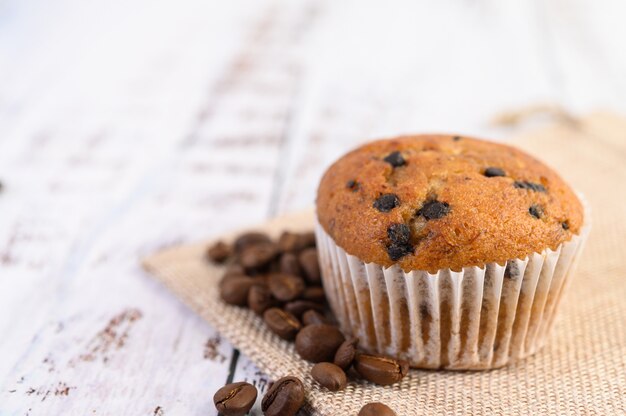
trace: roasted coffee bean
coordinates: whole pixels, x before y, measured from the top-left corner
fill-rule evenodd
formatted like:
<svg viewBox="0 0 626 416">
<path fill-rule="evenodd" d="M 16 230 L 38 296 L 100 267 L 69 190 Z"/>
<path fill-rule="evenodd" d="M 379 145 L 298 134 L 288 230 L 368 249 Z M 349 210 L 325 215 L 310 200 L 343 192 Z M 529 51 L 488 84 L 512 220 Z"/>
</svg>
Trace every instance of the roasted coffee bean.
<svg viewBox="0 0 626 416">
<path fill-rule="evenodd" d="M 357 353 L 358 339 L 352 338 L 345 341 L 340 345 L 335 354 L 334 358 L 333 363 L 341 368 L 346 371 L 349 369 L 353 362 Z"/>
<path fill-rule="evenodd" d="M 301 242 L 301 238 L 298 234 L 286 231 L 280 235 L 278 242 L 278 246 L 281 252 L 293 252 L 298 251 L 302 249 Z"/>
<path fill-rule="evenodd" d="M 357 416 L 396 416 L 395 412 L 387 406 L 381 403 L 377 402 L 372 402 L 374 403 L 369 403 L 362 407 Z"/>
<path fill-rule="evenodd" d="M 282 273 L 300 276 L 302 272 L 300 266 L 297 255 L 293 253 L 287 252 L 282 255 L 280 259 L 280 265 L 279 269 Z"/>
<path fill-rule="evenodd" d="M 322 304 L 326 302 L 326 298 L 325 293 L 323 287 L 319 286 L 308 286 L 304 291 L 302 295 L 302 299 L 309 300 L 318 303 Z"/>
<path fill-rule="evenodd" d="M 215 394 L 213 399 L 216 409 L 225 416 L 244 416 L 251 409 L 255 402 L 257 397 L 257 389 L 251 384 L 244 382 L 238 382 L 229 384 L 219 389 Z"/>
<path fill-rule="evenodd" d="M 394 167 L 398 167 L 402 166 L 406 164 L 406 162 L 402 155 L 399 151 L 394 151 L 385 157 L 383 160 L 388 163 L 392 166 Z"/>
<path fill-rule="evenodd" d="M 296 350 L 302 358 L 313 363 L 322 362 L 332 362 L 336 352 L 339 347 L 345 340 L 344 336 L 337 327 L 325 324 L 314 324 L 305 327 L 297 334 L 295 344 Z"/>
<path fill-rule="evenodd" d="M 515 181 L 514 183 L 514 187 L 518 189 L 522 189 L 529 190 L 536 192 L 543 192 L 543 193 L 547 192 L 547 189 L 541 184 L 539 184 L 527 181 Z"/>
<path fill-rule="evenodd" d="M 534 204 L 529 209 L 529 214 L 538 219 L 542 219 L 540 218 L 542 217 L 544 212 L 542 207 L 540 205 Z"/>
<path fill-rule="evenodd" d="M 344 371 L 335 364 L 327 362 L 322 362 L 314 365 L 311 371 L 312 377 L 321 385 L 331 391 L 337 391 L 345 389 L 347 382 L 347 377 Z"/>
<path fill-rule="evenodd" d="M 248 293 L 247 303 L 249 308 L 258 315 L 262 315 L 269 308 L 277 306 L 278 304 L 277 300 L 272 296 L 270 291 L 267 286 L 259 285 L 254 284 L 250 289 Z"/>
<path fill-rule="evenodd" d="M 305 398 L 304 386 L 298 378 L 289 376 L 275 381 L 262 399 L 261 408 L 265 416 L 294 416 L 304 404 Z"/>
<path fill-rule="evenodd" d="M 450 211 L 450 207 L 448 203 L 433 200 L 425 203 L 422 208 L 418 210 L 417 215 L 421 215 L 427 220 L 439 219 L 447 215 Z"/>
<path fill-rule="evenodd" d="M 239 306 L 244 306 L 247 304 L 248 292 L 255 282 L 253 278 L 241 275 L 239 276 L 231 276 L 224 279 L 220 282 L 220 296 L 226 303 Z"/>
<path fill-rule="evenodd" d="M 222 241 L 218 241 L 209 247 L 207 251 L 207 257 L 212 261 L 216 263 L 222 263 L 230 257 L 231 253 L 231 249 L 229 245 L 228 245 Z"/>
<path fill-rule="evenodd" d="M 315 233 L 313 232 L 305 232 L 300 234 L 301 243 L 303 247 L 304 248 L 315 247 L 316 245 L 316 240 Z"/>
<path fill-rule="evenodd" d="M 264 243 L 270 243 L 271 241 L 270 237 L 266 234 L 261 232 L 248 232 L 238 236 L 233 245 L 236 253 L 240 253 L 246 248 L 257 244 Z"/>
<path fill-rule="evenodd" d="M 275 298 L 281 301 L 286 302 L 296 299 L 301 296 L 304 291 L 306 285 L 303 279 L 297 276 L 283 273 L 272 273 L 269 278 L 269 287 L 271 292 Z"/>
<path fill-rule="evenodd" d="M 308 282 L 312 284 L 319 284 L 321 281 L 321 276 L 318 258 L 317 249 L 315 248 L 307 248 L 300 253 L 298 257 L 300 265 Z"/>
<path fill-rule="evenodd" d="M 355 192 L 360 188 L 360 184 L 355 180 L 350 180 L 346 182 L 346 187 L 352 191 Z"/>
<path fill-rule="evenodd" d="M 277 256 L 278 252 L 276 246 L 272 243 L 259 243 L 246 247 L 240 252 L 239 259 L 239 263 L 247 270 L 257 270 L 266 266 Z"/>
<path fill-rule="evenodd" d="M 237 276 L 241 275 L 245 275 L 245 270 L 241 265 L 237 264 L 232 264 L 227 267 L 227 268 L 223 276 L 224 277 L 233 275 Z"/>
<path fill-rule="evenodd" d="M 301 325 L 298 319 L 294 315 L 274 306 L 273 308 L 267 309 L 263 314 L 264 320 L 269 329 L 280 337 L 286 340 L 293 340 L 298 332 L 301 328 Z"/>
<path fill-rule="evenodd" d="M 484 176 L 489 177 L 502 177 L 506 176 L 506 174 L 504 170 L 500 168 L 496 167 L 487 167 L 484 172 Z"/>
<path fill-rule="evenodd" d="M 394 194 L 383 194 L 374 201 L 373 207 L 381 212 L 389 212 L 394 208 L 400 205 L 400 202 L 398 196 Z"/>
<path fill-rule="evenodd" d="M 316 303 L 311 301 L 303 300 L 299 299 L 294 301 L 289 302 L 284 305 L 284 310 L 285 310 L 291 313 L 295 316 L 299 318 L 308 310 L 315 310 L 319 312 L 323 312 L 325 308 L 324 305 Z"/>
<path fill-rule="evenodd" d="M 302 322 L 304 326 L 315 324 L 329 324 L 329 322 L 323 314 L 316 310 L 310 309 L 302 314 Z"/>
<path fill-rule="evenodd" d="M 371 382 L 381 385 L 388 385 L 393 384 L 401 380 L 408 372 L 408 362 L 403 360 L 397 360 L 389 357 L 361 353 L 356 355 L 354 363 L 355 370 L 365 379 Z"/>
</svg>

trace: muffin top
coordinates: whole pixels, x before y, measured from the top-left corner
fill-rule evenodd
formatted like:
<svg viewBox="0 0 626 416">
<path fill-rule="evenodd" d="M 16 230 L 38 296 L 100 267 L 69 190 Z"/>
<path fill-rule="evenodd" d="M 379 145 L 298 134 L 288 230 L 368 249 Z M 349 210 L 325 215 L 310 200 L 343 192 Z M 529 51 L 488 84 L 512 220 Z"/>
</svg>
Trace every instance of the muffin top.
<svg viewBox="0 0 626 416">
<path fill-rule="evenodd" d="M 510 259 L 523 258 L 534 252 L 540 252 L 547 248 L 555 249 L 580 231 L 583 221 L 583 206 L 573 191 L 553 170 L 529 155 L 511 146 L 466 137 L 437 135 L 418 135 L 371 142 L 343 156 L 327 170 L 320 183 L 317 198 L 317 220 L 340 247 L 367 263 L 373 262 L 388 267 L 397 263 L 404 271 L 423 270 L 434 272 L 445 267 L 459 272 L 464 266 L 479 266 L 493 262 L 501 264 Z"/>
</svg>

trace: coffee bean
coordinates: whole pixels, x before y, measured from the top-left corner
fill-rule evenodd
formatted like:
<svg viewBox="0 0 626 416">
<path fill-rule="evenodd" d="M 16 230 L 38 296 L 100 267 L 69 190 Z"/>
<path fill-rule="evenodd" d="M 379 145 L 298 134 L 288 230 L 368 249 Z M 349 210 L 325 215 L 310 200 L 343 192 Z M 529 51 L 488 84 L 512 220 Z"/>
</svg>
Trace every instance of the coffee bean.
<svg viewBox="0 0 626 416">
<path fill-rule="evenodd" d="M 345 339 L 342 333 L 337 327 L 325 324 L 315 324 L 304 327 L 297 335 L 295 345 L 296 350 L 303 359 L 314 363 L 321 362 L 332 362 L 338 347 L 343 343 Z"/>
<path fill-rule="evenodd" d="M 319 284 L 321 281 L 321 275 L 318 258 L 317 249 L 315 248 L 307 248 L 300 253 L 298 257 L 300 265 L 308 282 L 312 284 Z"/>
<path fill-rule="evenodd" d="M 207 257 L 212 261 L 216 263 L 222 263 L 230 257 L 231 253 L 231 249 L 229 245 L 228 245 L 222 241 L 218 241 L 209 247 L 207 251 Z"/>
<path fill-rule="evenodd" d="M 387 155 L 383 160 L 386 162 L 390 164 L 394 167 L 398 167 L 402 166 L 406 164 L 406 162 L 402 155 L 399 151 L 395 151 Z"/>
<path fill-rule="evenodd" d="M 262 399 L 261 408 L 265 416 L 294 416 L 304 404 L 305 398 L 304 387 L 301 381 L 295 377 L 288 376 L 280 379 L 273 383 L 271 387 Z"/>
<path fill-rule="evenodd" d="M 275 298 L 281 301 L 286 302 L 296 299 L 304 292 L 305 287 L 305 283 L 303 279 L 297 276 L 283 273 L 272 273 L 269 278 L 269 287 L 271 292 Z"/>
<path fill-rule="evenodd" d="M 325 293 L 323 287 L 319 286 L 308 286 L 304 291 L 302 295 L 302 299 L 307 300 L 318 303 L 323 304 L 326 302 L 326 298 Z"/>
<path fill-rule="evenodd" d="M 301 245 L 301 239 L 299 235 L 291 232 L 285 231 L 280 235 L 278 242 L 278 246 L 281 252 L 291 252 L 298 251 L 302 248 Z"/>
<path fill-rule="evenodd" d="M 358 339 L 352 338 L 345 341 L 340 345 L 335 354 L 334 358 L 333 363 L 341 368 L 346 371 L 349 369 L 353 362 L 357 353 Z"/>
<path fill-rule="evenodd" d="M 536 218 L 539 219 L 542 217 L 544 212 L 542 207 L 540 205 L 534 204 L 528 210 L 530 214 L 531 215 Z"/>
<path fill-rule="evenodd" d="M 269 329 L 280 337 L 286 340 L 293 340 L 298 332 L 301 328 L 301 324 L 295 316 L 277 307 L 267 309 L 263 314 L 264 320 Z"/>
<path fill-rule="evenodd" d="M 314 232 L 306 232 L 300 234 L 301 244 L 303 248 L 315 247 L 316 245 L 316 237 Z"/>
<path fill-rule="evenodd" d="M 362 407 L 357 416 L 396 416 L 395 412 L 387 406 L 381 403 L 377 402 L 372 402 L 374 403 L 369 403 Z"/>
<path fill-rule="evenodd" d="M 417 215 L 421 215 L 427 220 L 439 219 L 447 215 L 450 211 L 450 207 L 448 203 L 435 200 L 433 200 L 425 203 L 422 208 L 418 210 Z"/>
<path fill-rule="evenodd" d="M 337 391 L 345 389 L 347 382 L 347 378 L 345 372 L 335 364 L 327 362 L 322 362 L 314 365 L 311 370 L 311 374 L 314 380 L 315 380 L 321 385 L 331 391 Z"/>
<path fill-rule="evenodd" d="M 355 180 L 350 180 L 346 183 L 346 187 L 352 191 L 355 192 L 360 188 L 360 184 Z"/>
<path fill-rule="evenodd" d="M 408 372 L 408 362 L 403 360 L 398 360 L 388 357 L 361 353 L 356 355 L 354 363 L 355 370 L 366 380 L 381 385 L 388 385 L 393 384 L 401 380 Z"/>
<path fill-rule="evenodd" d="M 239 263 L 247 270 L 257 270 L 266 266 L 275 258 L 278 253 L 276 246 L 272 243 L 259 243 L 247 247 L 242 250 L 239 256 Z"/>
<path fill-rule="evenodd" d="M 288 312 L 292 313 L 295 317 L 300 317 L 308 310 L 314 310 L 319 312 L 323 312 L 325 308 L 324 305 L 316 303 L 311 301 L 303 300 L 294 300 L 296 301 L 289 302 L 285 304 L 284 309 Z"/>
<path fill-rule="evenodd" d="M 244 416 L 251 409 L 255 402 L 257 397 L 257 389 L 251 384 L 244 382 L 238 382 L 229 384 L 219 389 L 215 394 L 213 399 L 216 409 L 225 416 Z"/>
<path fill-rule="evenodd" d="M 244 306 L 247 304 L 248 292 L 255 282 L 253 278 L 241 275 L 239 276 L 230 276 L 223 279 L 220 283 L 220 295 L 223 301 L 229 304 L 240 306 Z"/>
<path fill-rule="evenodd" d="M 247 303 L 249 308 L 258 315 L 262 315 L 268 308 L 274 307 L 278 305 L 278 301 L 272 296 L 270 291 L 268 287 L 261 285 L 255 285 L 250 288 L 248 294 Z"/>
<path fill-rule="evenodd" d="M 245 270 L 241 265 L 237 264 L 232 264 L 230 265 L 229 265 L 224 273 L 223 277 L 235 275 L 245 275 Z"/>
<path fill-rule="evenodd" d="M 515 181 L 514 183 L 514 187 L 518 189 L 522 189 L 529 190 L 536 192 L 543 192 L 543 193 L 547 192 L 547 189 L 541 184 L 534 183 L 527 181 Z"/>
<path fill-rule="evenodd" d="M 315 324 L 330 324 L 326 318 L 323 314 L 318 311 L 310 309 L 302 314 L 302 322 L 304 326 Z"/>
<path fill-rule="evenodd" d="M 297 255 L 293 253 L 287 252 L 282 255 L 280 259 L 280 265 L 279 269 L 282 273 L 300 276 L 302 272 L 300 266 Z"/>
<path fill-rule="evenodd" d="M 234 244 L 234 248 L 235 252 L 239 254 L 246 248 L 257 244 L 264 243 L 269 243 L 272 241 L 267 234 L 260 232 L 249 232 L 242 234 L 235 240 Z"/>
<path fill-rule="evenodd" d="M 389 212 L 394 208 L 400 205 L 399 198 L 394 194 L 383 194 L 374 201 L 373 207 L 381 212 Z"/>
<path fill-rule="evenodd" d="M 484 172 L 484 176 L 489 177 L 502 177 L 506 176 L 506 174 L 504 170 L 500 168 L 496 167 L 487 167 Z"/>
</svg>

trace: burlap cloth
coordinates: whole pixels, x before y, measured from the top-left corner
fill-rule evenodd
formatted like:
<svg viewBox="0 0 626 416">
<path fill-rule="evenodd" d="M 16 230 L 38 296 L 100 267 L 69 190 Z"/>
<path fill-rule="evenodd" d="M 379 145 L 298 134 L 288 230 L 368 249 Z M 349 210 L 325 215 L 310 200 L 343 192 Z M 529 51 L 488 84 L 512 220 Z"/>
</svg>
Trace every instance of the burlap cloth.
<svg viewBox="0 0 626 416">
<path fill-rule="evenodd" d="M 217 287 L 220 271 L 202 258 L 207 242 L 168 249 L 145 259 L 144 266 L 178 297 L 212 325 L 269 376 L 275 378 L 289 374 L 299 376 L 306 384 L 309 411 L 322 415 L 356 415 L 361 406 L 371 401 L 382 401 L 402 415 L 622 415 L 626 413 L 626 120 L 607 113 L 596 113 L 574 123 L 561 123 L 518 138 L 514 143 L 528 150 L 554 167 L 576 188 L 586 195 L 592 207 L 593 229 L 576 273 L 561 306 L 560 316 L 548 345 L 534 356 L 505 368 L 483 372 L 412 371 L 402 382 L 391 387 L 381 387 L 359 381 L 351 382 L 345 391 L 336 393 L 327 392 L 314 383 L 309 375 L 311 365 L 297 356 L 291 343 L 281 340 L 267 330 L 261 320 L 248 310 L 226 305 L 219 300 Z M 273 220 L 257 227 L 274 234 L 284 229 L 311 229 L 313 222 L 312 211 Z"/>
</svg>

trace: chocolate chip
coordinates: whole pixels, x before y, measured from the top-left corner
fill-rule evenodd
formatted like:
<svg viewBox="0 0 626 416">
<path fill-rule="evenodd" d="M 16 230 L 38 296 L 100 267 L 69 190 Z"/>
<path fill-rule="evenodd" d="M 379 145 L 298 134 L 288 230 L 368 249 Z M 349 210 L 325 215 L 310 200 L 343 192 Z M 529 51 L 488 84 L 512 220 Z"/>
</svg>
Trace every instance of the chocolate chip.
<svg viewBox="0 0 626 416">
<path fill-rule="evenodd" d="M 305 288 L 305 283 L 303 279 L 297 276 L 283 273 L 272 273 L 269 277 L 269 288 L 273 296 L 280 301 L 287 302 L 298 298 L 303 292 Z"/>
<path fill-rule="evenodd" d="M 360 188 L 360 184 L 355 180 L 350 180 L 346 183 L 346 187 L 352 191 L 354 192 L 358 190 Z"/>
<path fill-rule="evenodd" d="M 400 259 L 405 256 L 413 253 L 413 247 L 408 244 L 398 244 L 392 243 L 387 245 L 386 249 L 389 256 L 392 261 L 396 261 Z"/>
<path fill-rule="evenodd" d="M 242 234 L 235 240 L 234 244 L 234 248 L 236 253 L 240 253 L 247 247 L 255 245 L 261 243 L 269 243 L 272 241 L 267 234 L 259 232 L 249 232 Z"/>
<path fill-rule="evenodd" d="M 393 384 L 401 380 L 408 372 L 408 362 L 403 360 L 398 360 L 384 356 L 368 354 L 357 354 L 354 366 L 355 370 L 365 379 L 371 382 L 381 385 L 388 385 Z"/>
<path fill-rule="evenodd" d="M 257 390 L 252 384 L 244 382 L 230 383 L 219 389 L 215 394 L 213 398 L 216 409 L 224 416 L 245 416 L 255 403 L 257 396 Z"/>
<path fill-rule="evenodd" d="M 529 190 L 536 192 L 547 192 L 546 188 L 541 184 L 525 181 L 515 181 L 514 183 L 514 187 L 518 189 L 522 189 Z"/>
<path fill-rule="evenodd" d="M 295 416 L 303 405 L 305 400 L 305 396 L 304 387 L 301 381 L 297 377 L 288 376 L 275 381 L 262 400 L 261 407 L 262 411 L 265 416 Z"/>
<path fill-rule="evenodd" d="M 269 329 L 280 337 L 286 340 L 293 340 L 298 332 L 301 328 L 301 324 L 297 318 L 291 314 L 279 308 L 274 307 L 266 310 L 263 315 L 264 320 Z"/>
<path fill-rule="evenodd" d="M 534 204 L 528 210 L 530 214 L 531 215 L 536 218 L 539 219 L 543 216 L 543 208 L 539 205 Z"/>
<path fill-rule="evenodd" d="M 339 391 L 345 389 L 347 382 L 347 377 L 345 373 L 341 368 L 334 364 L 329 362 L 321 362 L 316 364 L 315 364 L 311 370 L 311 374 L 314 380 L 324 387 L 331 391 Z"/>
<path fill-rule="evenodd" d="M 451 139 L 454 141 L 460 141 L 461 139 L 461 137 L 459 136 L 455 136 Z"/>
<path fill-rule="evenodd" d="M 417 215 L 421 215 L 427 220 L 439 219 L 447 215 L 450 211 L 450 207 L 448 203 L 435 200 L 433 200 L 425 203 L 421 209 L 417 211 Z"/>
<path fill-rule="evenodd" d="M 304 272 L 304 276 L 309 283 L 319 285 L 321 281 L 321 275 L 317 252 L 317 248 L 307 248 L 300 253 L 298 257 L 299 263 L 301 268 Z"/>
<path fill-rule="evenodd" d="M 333 362 L 335 364 L 341 368 L 346 371 L 349 369 L 353 362 L 356 355 L 358 343 L 358 339 L 352 338 L 345 341 L 340 345 L 335 354 Z"/>
<path fill-rule="evenodd" d="M 226 303 L 239 306 L 245 306 L 247 303 L 249 289 L 255 284 L 255 279 L 247 276 L 243 276 L 233 276 L 222 280 L 219 286 L 221 299 Z"/>
<path fill-rule="evenodd" d="M 568 221 L 565 221 L 561 223 L 562 228 L 565 230 L 569 230 L 570 226 Z"/>
<path fill-rule="evenodd" d="M 402 155 L 399 151 L 394 151 L 385 157 L 383 160 L 393 166 L 394 168 L 402 166 L 406 164 L 406 162 Z"/>
<path fill-rule="evenodd" d="M 302 358 L 313 363 L 322 362 L 332 362 L 336 352 L 339 347 L 345 340 L 344 336 L 337 327 L 325 324 L 313 324 L 305 327 L 297 334 L 295 342 L 295 349 Z"/>
<path fill-rule="evenodd" d="M 494 167 L 488 167 L 484 172 L 484 176 L 489 177 L 502 177 L 506 176 L 506 174 L 504 170 L 500 168 Z"/>
<path fill-rule="evenodd" d="M 323 314 L 318 311 L 313 309 L 310 309 L 303 313 L 302 318 L 302 322 L 304 326 L 315 324 L 329 324 L 329 322 Z"/>
<path fill-rule="evenodd" d="M 362 407 L 357 416 L 396 416 L 396 413 L 390 408 L 384 404 L 379 402 L 372 402 L 374 403 L 369 403 Z"/>
<path fill-rule="evenodd" d="M 400 204 L 399 198 L 394 194 L 383 194 L 374 201 L 373 207 L 377 209 L 378 211 L 383 212 L 389 212 Z"/>
<path fill-rule="evenodd" d="M 387 232 L 388 236 L 393 244 L 408 244 L 410 241 L 410 229 L 408 225 L 401 223 L 392 224 L 388 227 Z"/>
<path fill-rule="evenodd" d="M 231 254 L 231 247 L 222 241 L 218 241 L 209 247 L 207 251 L 207 257 L 212 261 L 216 263 L 223 263 Z"/>
</svg>

